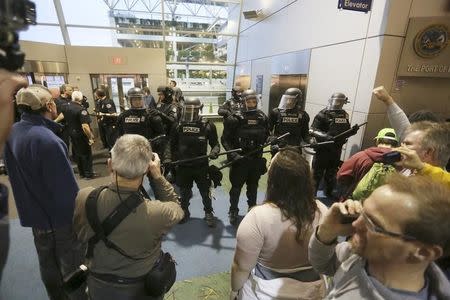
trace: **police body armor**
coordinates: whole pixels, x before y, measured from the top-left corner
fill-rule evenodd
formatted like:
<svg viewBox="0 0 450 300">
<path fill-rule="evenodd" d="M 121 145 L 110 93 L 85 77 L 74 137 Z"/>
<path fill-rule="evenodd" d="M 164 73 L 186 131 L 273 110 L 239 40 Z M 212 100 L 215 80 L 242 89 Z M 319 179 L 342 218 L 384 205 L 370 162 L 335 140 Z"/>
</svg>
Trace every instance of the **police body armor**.
<svg viewBox="0 0 450 300">
<path fill-rule="evenodd" d="M 100 112 L 105 113 L 110 113 L 112 106 L 111 101 L 112 103 L 114 102 L 110 99 L 104 98 L 106 99 L 98 100 L 101 101 L 99 106 L 100 108 Z M 102 122 L 106 125 L 115 125 L 116 121 L 116 117 L 112 116 L 103 116 Z"/>
<path fill-rule="evenodd" d="M 137 134 L 143 136 L 148 139 L 153 137 L 151 128 L 148 125 L 149 120 L 148 119 L 149 117 L 145 109 L 131 109 L 124 112 L 122 122 L 123 122 L 122 127 L 125 134 Z"/>
<path fill-rule="evenodd" d="M 322 112 L 325 119 L 326 120 L 324 128 L 316 128 L 326 133 L 331 136 L 335 136 L 351 128 L 349 120 L 349 114 L 344 110 L 331 110 L 324 109 Z M 346 140 L 341 140 L 335 141 L 334 145 L 338 147 L 342 147 Z"/>
<path fill-rule="evenodd" d="M 229 102 L 229 108 L 232 114 L 240 110 L 242 107 L 241 103 L 237 101 L 233 98 L 232 98 L 228 100 Z"/>
<path fill-rule="evenodd" d="M 287 110 L 283 109 L 278 109 L 278 118 L 277 122 L 274 127 L 274 133 L 276 136 L 280 136 L 288 132 L 291 134 L 284 139 L 288 145 L 298 146 L 302 140 L 302 119 L 304 118 L 305 112 L 300 109 L 301 108 L 295 107 L 297 108 Z M 279 144 L 282 146 L 282 143 Z"/>
<path fill-rule="evenodd" d="M 188 159 L 208 154 L 207 153 L 208 144 L 207 135 L 207 119 L 201 119 L 195 122 L 180 122 L 177 127 L 178 141 L 178 148 L 177 159 Z M 208 160 L 207 158 L 203 160 L 199 160 L 189 163 L 185 163 L 182 165 L 189 165 L 208 164 Z"/>
<path fill-rule="evenodd" d="M 266 140 L 267 125 L 267 121 L 262 111 L 257 110 L 250 112 L 245 112 L 242 114 L 239 112 L 235 114 L 239 122 L 239 125 L 237 131 L 237 136 L 239 145 L 243 150 L 243 154 L 250 151 L 254 150 L 264 144 Z"/>
</svg>

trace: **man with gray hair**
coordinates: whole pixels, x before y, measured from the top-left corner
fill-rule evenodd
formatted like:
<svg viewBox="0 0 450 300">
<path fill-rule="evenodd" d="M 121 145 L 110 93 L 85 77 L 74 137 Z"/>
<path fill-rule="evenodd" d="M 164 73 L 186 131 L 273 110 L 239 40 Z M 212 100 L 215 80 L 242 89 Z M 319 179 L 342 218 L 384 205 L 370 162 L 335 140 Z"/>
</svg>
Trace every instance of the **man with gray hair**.
<svg viewBox="0 0 450 300">
<path fill-rule="evenodd" d="M 121 221 L 105 239 L 115 243 L 115 247 L 100 241 L 94 244 L 91 255 L 88 247 L 87 265 L 91 271 L 87 281 L 90 299 L 156 299 L 149 296 L 145 289 L 145 277 L 158 262 L 161 254 L 161 237 L 183 218 L 183 211 L 178 201 L 178 196 L 169 182 L 163 177 L 161 173 L 159 156 L 152 151 L 148 140 L 141 135 L 125 134 L 117 140 L 111 151 L 111 157 L 108 161 L 108 167 L 111 174 L 111 183 L 106 187 L 95 190 L 91 187 L 80 190 L 76 200 L 76 206 L 74 218 L 74 226 L 79 239 L 84 242 L 88 242 L 95 234 L 89 220 L 87 211 L 89 202 L 88 198 L 91 193 L 97 193 L 97 209 L 96 214 L 100 223 L 116 210 L 122 202 L 128 203 L 128 198 L 135 197 L 139 199 L 136 208 Z M 154 190 L 157 200 L 147 199 L 138 191 L 146 174 Z M 121 249 L 119 252 L 116 247 Z"/>
</svg>

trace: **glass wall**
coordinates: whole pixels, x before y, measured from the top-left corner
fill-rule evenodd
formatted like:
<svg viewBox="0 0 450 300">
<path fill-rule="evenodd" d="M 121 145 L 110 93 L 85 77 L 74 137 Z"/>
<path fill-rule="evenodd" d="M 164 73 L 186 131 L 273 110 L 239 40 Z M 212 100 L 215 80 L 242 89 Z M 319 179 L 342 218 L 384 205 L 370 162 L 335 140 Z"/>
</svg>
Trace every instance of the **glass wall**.
<svg viewBox="0 0 450 300">
<path fill-rule="evenodd" d="M 76 0 L 60 0 L 55 2 L 51 0 L 36 0 L 38 26 L 31 26 L 27 32 L 21 33 L 21 40 L 28 40 L 82 46 L 132 47 L 139 48 L 164 48 L 166 53 L 167 71 L 168 80 L 175 80 L 185 93 L 225 93 L 228 76 L 234 76 L 227 71 L 234 67 L 235 53 L 234 47 L 229 41 L 237 37 L 239 27 L 235 18 L 230 18 L 230 13 L 235 14 L 240 10 L 241 0 Z M 224 96 L 220 96 L 212 102 L 216 107 Z M 58 20 L 62 20 L 61 25 Z"/>
</svg>

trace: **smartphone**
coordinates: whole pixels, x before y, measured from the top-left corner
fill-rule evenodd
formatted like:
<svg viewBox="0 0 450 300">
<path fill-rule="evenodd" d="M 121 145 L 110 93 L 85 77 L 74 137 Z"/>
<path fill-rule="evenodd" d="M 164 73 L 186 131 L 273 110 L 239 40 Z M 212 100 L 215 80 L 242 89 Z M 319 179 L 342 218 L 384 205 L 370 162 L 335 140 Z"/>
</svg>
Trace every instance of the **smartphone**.
<svg viewBox="0 0 450 300">
<path fill-rule="evenodd" d="M 341 219 L 340 223 L 343 224 L 350 224 L 354 221 L 359 217 L 359 214 L 354 214 L 352 215 L 341 215 Z"/>
<path fill-rule="evenodd" d="M 391 165 L 395 163 L 395 162 L 399 162 L 401 159 L 401 153 L 400 153 L 396 151 L 390 151 L 392 152 L 388 152 L 384 154 L 383 154 L 382 158 L 382 162 L 385 164 L 389 164 Z"/>
</svg>

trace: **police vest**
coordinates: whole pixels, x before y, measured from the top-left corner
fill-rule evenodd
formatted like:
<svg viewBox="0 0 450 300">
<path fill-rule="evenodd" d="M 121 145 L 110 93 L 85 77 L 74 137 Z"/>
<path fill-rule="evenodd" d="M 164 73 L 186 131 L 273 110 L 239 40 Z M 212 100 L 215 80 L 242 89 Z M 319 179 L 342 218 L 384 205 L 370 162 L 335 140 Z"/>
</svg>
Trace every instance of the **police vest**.
<svg viewBox="0 0 450 300">
<path fill-rule="evenodd" d="M 265 143 L 268 126 L 266 116 L 260 111 L 253 112 L 247 112 L 242 115 L 238 114 L 237 115 L 239 121 L 239 125 L 237 131 L 237 136 L 239 145 L 243 150 L 244 152 L 253 150 L 258 147 Z"/>
<path fill-rule="evenodd" d="M 152 138 L 151 137 L 151 129 L 149 125 L 148 115 L 144 109 L 131 109 L 122 113 L 122 117 L 120 119 L 121 125 L 125 134 L 137 134 L 143 136 L 148 139 Z"/>
<path fill-rule="evenodd" d="M 349 129 L 350 129 L 349 115 L 348 114 L 345 110 L 329 110 L 325 112 L 325 116 L 327 117 L 327 121 L 329 126 L 328 131 L 328 135 L 335 136 Z"/>
<path fill-rule="evenodd" d="M 276 136 L 280 136 L 288 132 L 291 134 L 285 139 L 289 145 L 299 145 L 302 138 L 301 133 L 302 135 L 302 130 L 303 126 L 309 126 L 303 120 L 304 114 L 305 113 L 298 108 L 287 110 L 277 108 L 278 112 L 277 116 L 278 118 L 275 123 L 274 132 Z"/>
<path fill-rule="evenodd" d="M 180 122 L 177 127 L 178 149 L 177 153 L 178 155 L 178 159 L 186 159 L 204 155 L 208 154 L 207 153 L 207 147 L 208 143 L 207 136 L 207 120 L 202 119 L 196 122 Z M 199 160 L 194 163 L 199 163 Z M 207 164 L 207 158 L 206 161 Z"/>
</svg>

